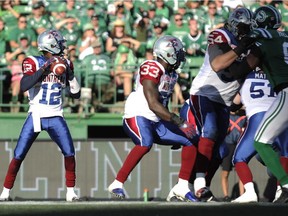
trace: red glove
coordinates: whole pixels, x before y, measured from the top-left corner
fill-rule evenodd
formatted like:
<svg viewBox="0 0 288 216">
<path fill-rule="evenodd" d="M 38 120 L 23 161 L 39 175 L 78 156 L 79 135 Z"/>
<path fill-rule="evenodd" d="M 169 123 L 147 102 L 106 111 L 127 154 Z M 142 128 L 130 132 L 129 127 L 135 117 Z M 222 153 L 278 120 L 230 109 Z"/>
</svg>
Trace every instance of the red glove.
<svg viewBox="0 0 288 216">
<path fill-rule="evenodd" d="M 197 135 L 197 131 L 196 127 L 197 128 L 195 124 L 190 123 L 186 121 L 180 117 L 173 113 L 171 117 L 171 122 L 177 125 L 181 131 L 185 134 L 187 138 L 193 138 L 193 136 Z"/>
<path fill-rule="evenodd" d="M 187 138 L 192 138 L 196 135 L 197 135 L 196 125 L 188 122 L 186 121 L 184 121 L 179 127 L 180 130 L 185 134 Z"/>
</svg>

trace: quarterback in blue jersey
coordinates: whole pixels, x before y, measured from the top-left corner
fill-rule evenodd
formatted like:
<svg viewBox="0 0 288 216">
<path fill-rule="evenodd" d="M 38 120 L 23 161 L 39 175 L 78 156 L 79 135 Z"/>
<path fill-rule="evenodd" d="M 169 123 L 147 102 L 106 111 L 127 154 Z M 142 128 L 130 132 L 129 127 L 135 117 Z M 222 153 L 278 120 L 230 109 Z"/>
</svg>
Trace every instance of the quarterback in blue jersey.
<svg viewBox="0 0 288 216">
<path fill-rule="evenodd" d="M 75 171 L 76 164 L 75 159 L 75 151 L 71 135 L 66 122 L 63 117 L 62 98 L 62 89 L 69 86 L 70 96 L 77 99 L 80 98 L 80 87 L 74 75 L 73 63 L 67 60 L 62 57 L 66 48 L 66 41 L 58 30 L 46 30 L 38 36 L 38 50 L 44 54 L 40 56 L 29 56 L 25 58 L 22 64 L 22 68 L 24 75 L 21 81 L 21 91 L 28 91 L 29 103 L 29 108 L 28 115 L 23 126 L 14 152 L 14 156 L 9 165 L 4 184 L 3 190 L 0 196 L 0 201 L 6 201 L 11 200 L 9 191 L 13 188 L 16 177 L 22 163 L 33 143 L 41 131 L 45 130 L 61 150 L 64 157 L 66 184 L 67 187 L 66 200 L 71 202 L 79 200 L 78 196 L 75 194 L 74 189 L 76 176 Z M 62 75 L 58 75 L 52 71 L 50 67 L 60 57 L 66 66 L 66 70 Z"/>
</svg>

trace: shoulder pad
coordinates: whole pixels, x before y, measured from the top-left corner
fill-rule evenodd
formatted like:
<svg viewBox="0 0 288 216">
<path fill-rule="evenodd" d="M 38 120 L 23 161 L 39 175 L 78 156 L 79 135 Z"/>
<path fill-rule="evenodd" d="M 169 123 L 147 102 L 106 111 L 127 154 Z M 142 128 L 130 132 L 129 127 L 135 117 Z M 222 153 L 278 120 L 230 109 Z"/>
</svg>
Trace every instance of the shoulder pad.
<svg viewBox="0 0 288 216">
<path fill-rule="evenodd" d="M 269 30 L 261 28 L 257 28 L 259 29 L 255 29 L 251 31 L 248 35 L 248 37 L 257 39 L 258 38 L 272 39 L 272 35 Z"/>
</svg>

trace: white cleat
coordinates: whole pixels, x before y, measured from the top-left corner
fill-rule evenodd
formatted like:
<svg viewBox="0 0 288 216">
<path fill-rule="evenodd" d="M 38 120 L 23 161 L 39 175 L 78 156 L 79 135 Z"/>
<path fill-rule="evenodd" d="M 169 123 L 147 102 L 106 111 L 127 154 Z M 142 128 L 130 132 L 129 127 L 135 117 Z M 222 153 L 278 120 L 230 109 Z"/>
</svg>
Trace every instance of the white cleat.
<svg viewBox="0 0 288 216">
<path fill-rule="evenodd" d="M 280 186 L 278 187 L 277 185 L 277 191 L 276 189 L 275 197 L 273 201 L 273 203 L 277 201 L 281 195 L 282 191 L 281 187 Z"/>
<path fill-rule="evenodd" d="M 258 198 L 256 193 L 254 192 L 246 192 L 240 196 L 234 200 L 233 200 L 230 202 L 237 203 L 243 203 L 258 202 Z"/>
<path fill-rule="evenodd" d="M 4 188 L 0 196 L 0 201 L 3 202 L 8 201 L 12 201 L 11 197 L 10 196 L 10 189 L 8 189 Z"/>
<path fill-rule="evenodd" d="M 177 186 L 175 185 L 170 191 L 166 199 L 166 201 L 171 202 L 175 202 L 184 201 L 183 198 L 180 198 L 176 196 L 174 192 L 174 188 Z"/>
<path fill-rule="evenodd" d="M 73 192 L 74 193 L 70 192 L 67 192 L 66 195 L 66 201 L 69 202 L 76 202 L 81 201 L 77 195 Z"/>
</svg>

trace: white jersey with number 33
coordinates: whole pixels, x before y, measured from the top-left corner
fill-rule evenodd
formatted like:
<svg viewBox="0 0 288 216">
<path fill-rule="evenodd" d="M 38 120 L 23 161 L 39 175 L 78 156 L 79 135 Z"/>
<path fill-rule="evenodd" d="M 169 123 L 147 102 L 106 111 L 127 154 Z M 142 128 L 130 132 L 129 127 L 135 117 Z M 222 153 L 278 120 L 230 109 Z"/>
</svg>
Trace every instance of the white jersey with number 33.
<svg viewBox="0 0 288 216">
<path fill-rule="evenodd" d="M 158 62 L 154 60 L 147 60 L 140 65 L 135 83 L 135 88 L 133 92 L 129 96 L 126 101 L 124 113 L 124 118 L 130 118 L 136 116 L 142 116 L 150 120 L 157 122 L 160 120 L 149 108 L 148 103 L 144 95 L 142 82 L 146 79 L 153 81 L 154 83 L 158 85 L 159 99 L 163 106 L 167 107 L 170 97 L 173 92 L 173 90 L 178 78 L 178 75 L 176 71 L 170 72 L 172 73 L 167 73 L 162 65 Z"/>
</svg>

